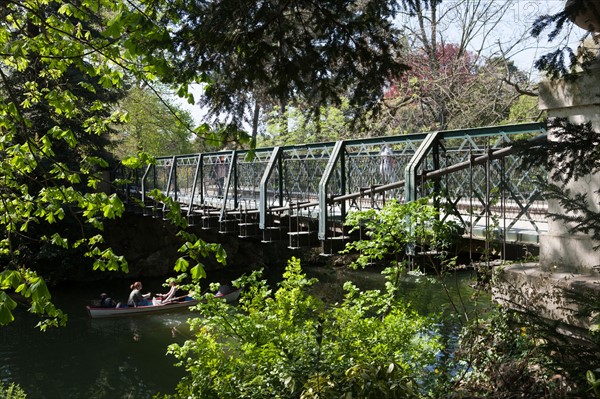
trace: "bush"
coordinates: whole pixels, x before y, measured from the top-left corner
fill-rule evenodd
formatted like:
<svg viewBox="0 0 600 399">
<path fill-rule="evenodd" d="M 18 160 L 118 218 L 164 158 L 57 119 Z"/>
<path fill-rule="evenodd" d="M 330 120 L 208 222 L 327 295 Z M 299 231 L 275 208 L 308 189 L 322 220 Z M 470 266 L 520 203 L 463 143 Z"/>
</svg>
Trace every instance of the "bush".
<svg viewBox="0 0 600 399">
<path fill-rule="evenodd" d="M 551 355 L 550 344 L 540 336 L 536 326 L 525 322 L 519 314 L 498 307 L 487 319 L 481 319 L 463 328 L 458 350 L 454 356 L 457 361 L 452 389 L 466 397 L 507 398 L 541 398 L 548 399 L 553 398 L 576 397 L 573 387 L 566 386 L 566 375 L 558 374 L 558 367 Z"/>
<path fill-rule="evenodd" d="M 12 383 L 5 385 L 0 380 L 0 398 L 7 399 L 26 399 L 27 395 L 21 388 L 19 385 Z"/>
<path fill-rule="evenodd" d="M 274 294 L 257 273 L 237 281 L 236 285 L 244 286 L 239 308 L 234 308 L 216 300 L 209 300 L 200 306 L 201 317 L 194 319 L 190 322 L 194 338 L 181 346 L 172 344 L 169 349 L 189 373 L 178 386 L 176 398 L 215 398 L 338 398 L 343 397 L 366 398 L 422 398 L 432 387 L 433 365 L 440 346 L 432 321 L 416 314 L 402 304 L 395 301 L 391 292 L 368 291 L 362 292 L 349 282 L 344 285 L 345 297 L 342 302 L 328 307 L 306 292 L 316 280 L 307 278 L 302 272 L 299 260 L 293 258 L 288 263 L 283 280 Z"/>
</svg>

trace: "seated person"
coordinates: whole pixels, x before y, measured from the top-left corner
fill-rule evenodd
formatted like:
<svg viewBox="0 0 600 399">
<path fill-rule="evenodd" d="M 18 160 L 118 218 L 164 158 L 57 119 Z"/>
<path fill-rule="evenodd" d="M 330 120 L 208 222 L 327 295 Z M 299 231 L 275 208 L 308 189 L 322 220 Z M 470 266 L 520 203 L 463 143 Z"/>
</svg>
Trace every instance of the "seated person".
<svg viewBox="0 0 600 399">
<path fill-rule="evenodd" d="M 116 306 L 116 304 L 113 300 L 112 298 L 108 297 L 109 296 L 105 293 L 102 293 L 100 296 L 100 307 L 105 308 L 112 308 Z"/>
<path fill-rule="evenodd" d="M 133 307 L 143 306 L 147 306 L 152 305 L 152 302 L 147 299 L 151 297 L 151 293 L 143 294 L 141 293 L 142 287 L 142 283 L 138 281 L 133 284 L 130 287 L 132 290 L 129 296 L 128 302 L 128 306 Z"/>
<path fill-rule="evenodd" d="M 154 305 L 167 303 L 173 300 L 178 289 L 177 284 L 173 281 L 172 280 L 169 284 L 170 288 L 169 292 L 165 294 L 158 294 L 153 298 L 152 302 Z"/>
<path fill-rule="evenodd" d="M 231 282 L 226 280 L 222 280 L 220 285 L 218 291 L 215 295 L 217 297 L 224 296 L 232 292 L 233 290 L 232 285 L 231 287 Z"/>
</svg>

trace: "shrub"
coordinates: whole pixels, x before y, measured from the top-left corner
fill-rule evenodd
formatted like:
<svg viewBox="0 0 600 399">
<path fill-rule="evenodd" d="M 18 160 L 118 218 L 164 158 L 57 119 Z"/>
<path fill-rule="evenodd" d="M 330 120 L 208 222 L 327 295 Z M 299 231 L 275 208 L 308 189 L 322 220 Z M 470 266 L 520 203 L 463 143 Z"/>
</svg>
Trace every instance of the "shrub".
<svg viewBox="0 0 600 399">
<path fill-rule="evenodd" d="M 217 300 L 209 300 L 199 307 L 201 317 L 191 320 L 190 325 L 195 338 L 181 345 L 171 345 L 169 350 L 189 372 L 178 386 L 176 397 L 213 398 L 338 398 L 342 397 L 379 398 L 421 398 L 431 387 L 432 365 L 440 348 L 432 321 L 416 314 L 406 306 L 395 301 L 392 292 L 360 291 L 351 283 L 345 283 L 345 299 L 340 303 L 328 307 L 307 293 L 316 280 L 307 278 L 302 272 L 299 260 L 292 258 L 287 265 L 283 280 L 274 294 L 256 272 L 235 282 L 244 286 L 239 308 L 228 306 Z"/>
<path fill-rule="evenodd" d="M 0 398 L 7 399 L 26 399 L 27 395 L 26 394 L 19 385 L 12 383 L 6 385 L 0 381 Z"/>
</svg>

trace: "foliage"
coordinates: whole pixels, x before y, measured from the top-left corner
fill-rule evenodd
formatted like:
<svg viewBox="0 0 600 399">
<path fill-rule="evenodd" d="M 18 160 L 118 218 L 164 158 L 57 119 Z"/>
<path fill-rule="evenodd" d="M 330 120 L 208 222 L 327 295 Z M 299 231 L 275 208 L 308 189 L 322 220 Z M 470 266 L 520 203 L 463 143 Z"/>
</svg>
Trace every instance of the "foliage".
<svg viewBox="0 0 600 399">
<path fill-rule="evenodd" d="M 457 233 L 456 226 L 440 222 L 436 209 L 425 199 L 403 205 L 395 203 L 386 204 L 381 211 L 367 211 L 353 216 L 351 226 L 364 229 L 368 239 L 348 246 L 362 251 L 356 263 L 363 266 L 371 260 L 385 258 L 396 254 L 395 264 L 414 243 L 422 245 L 422 251 L 437 253 L 437 262 L 431 262 L 453 311 L 452 316 L 462 327 L 458 343 L 447 342 L 447 351 L 436 365 L 436 382 L 432 391 L 434 397 L 475 397 L 508 398 L 514 397 L 543 398 L 559 397 L 563 385 L 551 379 L 557 370 L 546 346 L 541 344 L 542 331 L 533 327 L 525 327 L 509 322 L 508 314 L 500 308 L 488 310 L 483 318 L 478 306 L 468 310 L 464 301 L 475 302 L 483 287 L 476 290 L 471 298 L 452 298 L 445 276 L 454 271 L 453 262 L 446 251 Z M 391 269 L 386 271 L 390 278 L 389 288 L 396 285 L 398 271 Z"/>
<path fill-rule="evenodd" d="M 114 153 L 120 160 L 129 156 L 135 156 L 140 152 L 145 152 L 153 156 L 188 154 L 194 152 L 192 144 L 193 120 L 189 112 L 184 110 L 179 106 L 170 103 L 166 103 L 162 96 L 158 96 L 146 88 L 132 87 L 125 98 L 120 104 L 120 108 L 127 113 L 128 123 L 118 127 L 116 132 L 113 136 Z M 194 149 L 200 151 L 202 147 Z"/>
<path fill-rule="evenodd" d="M 438 47 L 436 53 L 432 55 L 421 49 L 414 50 L 406 56 L 407 64 L 412 68 L 400 77 L 393 80 L 386 94 L 386 104 L 390 113 L 382 115 L 382 121 L 393 129 L 400 125 L 404 131 L 415 132 L 495 125 L 508 117 L 510 108 L 520 95 L 514 91 L 513 85 L 527 86 L 529 84 L 524 74 L 515 67 L 511 61 L 501 58 L 490 58 L 483 61 L 471 52 L 461 51 L 458 45 L 447 43 Z"/>
<path fill-rule="evenodd" d="M 449 222 L 443 222 L 439 220 L 439 213 L 435 207 L 428 204 L 430 198 L 421 198 L 421 199 L 404 204 L 394 200 L 387 202 L 380 211 L 372 209 L 361 211 L 352 212 L 346 217 L 345 225 L 351 227 L 350 233 L 359 229 L 363 229 L 368 239 L 349 242 L 343 252 L 358 251 L 359 256 L 353 265 L 364 267 L 371 262 L 388 258 L 393 258 L 392 265 L 399 265 L 409 251 L 413 252 L 415 245 L 424 250 L 444 252 L 450 246 L 458 231 L 456 224 Z"/>
<path fill-rule="evenodd" d="M 259 145 L 261 146 L 282 145 L 288 145 L 334 141 L 352 138 L 357 135 L 355 131 L 348 128 L 350 121 L 348 118 L 349 110 L 349 105 L 347 100 L 343 100 L 342 104 L 338 107 L 333 106 L 323 107 L 319 112 L 319 120 L 312 120 L 308 118 L 304 109 L 300 107 L 288 107 L 285 114 L 285 118 L 287 122 L 284 127 L 280 122 L 280 108 L 276 107 L 267 120 L 266 133 L 262 138 Z"/>
<path fill-rule="evenodd" d="M 590 370 L 589 369 L 586 373 L 586 379 L 589 385 L 589 390 L 593 397 L 600 397 L 600 380 L 596 378 L 596 376 L 594 372 Z"/>
<path fill-rule="evenodd" d="M 556 49 L 542 55 L 535 63 L 536 68 L 545 72 L 549 76 L 554 79 L 562 77 L 569 78 L 575 78 L 572 74 L 596 59 L 596 51 L 581 47 L 575 52 L 567 40 L 560 40 Z M 560 34 L 571 29 L 571 19 L 575 18 L 579 15 L 588 11 L 596 14 L 594 17 L 597 19 L 597 11 L 595 3 L 586 0 L 574 0 L 567 3 L 568 7 L 551 15 L 541 15 L 537 17 L 532 26 L 531 30 L 531 34 L 534 38 L 538 38 L 545 32 L 549 32 L 547 37 L 549 41 L 553 41 L 561 37 Z M 592 35 L 588 32 L 586 36 Z"/>
<path fill-rule="evenodd" d="M 2 156 L 0 163 L 0 224 L 2 232 L 0 239 L 0 253 L 2 266 L 0 324 L 10 322 L 15 303 L 7 299 L 7 292 L 15 292 L 30 302 L 30 311 L 48 317 L 41 326 L 54 325 L 65 320 L 63 314 L 52 306 L 50 294 L 41 276 L 35 270 L 41 262 L 40 256 L 50 250 L 77 253 L 93 259 L 94 268 L 102 270 L 127 270 L 126 262 L 104 246 L 101 234 L 102 219 L 118 217 L 125 209 L 118 197 L 100 191 L 108 161 L 104 146 L 111 125 L 122 122 L 122 115 L 112 111 L 110 105 L 121 97 L 123 73 L 114 61 L 123 53 L 123 39 L 113 40 L 108 32 L 121 19 L 108 17 L 121 9 L 122 3 L 110 1 L 84 2 L 77 7 L 63 1 L 25 2 L 7 1 L 0 6 L 0 46 L 4 49 L 0 58 L 0 149 Z"/>
<path fill-rule="evenodd" d="M 116 127 L 128 120 L 127 114 L 115 110 L 115 105 L 122 98 L 128 82 L 132 80 L 148 85 L 156 78 L 170 73 L 163 56 L 147 52 L 148 43 L 165 43 L 166 31 L 152 21 L 152 8 L 138 4 L 135 8 L 127 1 L 83 1 L 76 4 L 60 0 L 44 1 L 6 1 L 0 7 L 0 48 L 0 95 L 0 176 L 0 325 L 13 321 L 13 309 L 21 303 L 42 318 L 41 329 L 66 322 L 66 316 L 53 306 L 45 280 L 55 269 L 66 267 L 59 262 L 87 266 L 94 270 L 128 271 L 127 261 L 106 246 L 102 233 L 104 220 L 120 217 L 125 208 L 118 196 L 110 193 L 108 171 L 113 161 L 107 151 L 108 137 Z M 141 166 L 141 161 L 127 160 L 127 164 Z"/>
<path fill-rule="evenodd" d="M 179 0 L 170 2 L 163 22 L 170 25 L 174 49 L 172 60 L 178 67 L 174 72 L 175 78 L 188 81 L 197 79 L 206 84 L 203 103 L 212 115 L 226 117 L 229 123 L 239 127 L 248 120 L 246 114 L 257 105 L 267 109 L 278 104 L 284 110 L 288 103 L 297 100 L 306 105 L 306 111 L 317 117 L 320 107 L 340 104 L 343 97 L 347 97 L 356 117 L 378 107 L 387 77 L 399 75 L 406 67 L 400 62 L 398 32 L 391 24 L 398 8 L 396 2 L 387 0 L 370 0 L 361 2 L 331 1 L 324 2 L 296 1 L 247 2 L 238 0 L 188 2 Z"/>
<path fill-rule="evenodd" d="M 404 31 L 407 51 L 403 54 L 404 62 L 411 68 L 401 76 L 393 76 L 385 97 L 386 112 L 382 112 L 379 122 L 385 129 L 401 134 L 405 132 L 418 132 L 495 125 L 508 117 L 508 111 L 520 92 L 535 96 L 528 87 L 531 85 L 524 72 L 518 70 L 510 60 L 510 49 L 514 49 L 525 39 L 499 33 L 505 30 L 501 25 L 516 2 L 509 0 L 500 2 L 462 1 L 454 2 L 442 1 L 415 0 L 402 2 L 404 18 L 399 21 Z M 515 26 L 507 28 L 515 32 Z"/>
<path fill-rule="evenodd" d="M 390 307 L 391 293 L 372 291 L 361 292 L 349 282 L 345 284 L 345 300 L 328 308 L 306 292 L 315 281 L 302 274 L 299 260 L 291 258 L 279 287 L 274 294 L 256 272 L 233 283 L 243 287 L 239 310 L 207 296 L 207 303 L 199 306 L 201 317 L 189 321 L 195 338 L 182 345 L 172 345 L 169 350 L 189 372 L 179 385 L 177 397 L 220 398 L 257 398 L 266 397 L 299 398 L 379 397 L 398 398 L 420 397 L 427 393 L 430 374 L 427 370 L 439 348 L 431 323 L 397 303 Z"/>
<path fill-rule="evenodd" d="M 7 385 L 3 384 L 0 380 L 0 396 L 4 399 L 26 399 L 27 395 L 20 386 L 12 383 Z"/>
<path fill-rule="evenodd" d="M 516 101 L 511 105 L 508 116 L 501 124 L 507 124 L 544 120 L 545 113 L 540 112 L 538 108 L 538 98 L 526 95 L 520 95 Z"/>
<path fill-rule="evenodd" d="M 454 370 L 450 389 L 462 396 L 471 397 L 506 398 L 524 397 L 531 398 L 561 398 L 566 396 L 561 380 L 556 378 L 556 368 L 540 331 L 536 331 L 535 325 L 529 325 L 520 320 L 519 316 L 498 308 L 486 319 L 481 319 L 464 329 L 459 340 L 459 347 L 455 355 L 455 360 L 451 366 Z"/>
<path fill-rule="evenodd" d="M 448 365 L 455 377 L 450 383 L 450 389 L 468 397 L 512 398 L 516 397 L 543 398 L 590 397 L 594 392 L 594 370 L 597 370 L 600 351 L 599 338 L 592 330 L 588 336 L 581 329 L 567 327 L 563 324 L 547 318 L 547 304 L 551 303 L 557 307 L 569 307 L 576 303 L 582 305 L 578 310 L 578 316 L 596 316 L 598 312 L 598 293 L 592 289 L 579 287 L 570 289 L 565 295 L 563 288 L 531 284 L 523 287 L 520 281 L 503 281 L 502 272 L 495 274 L 494 295 L 510 303 L 510 308 L 498 306 L 484 317 L 473 321 L 462 330 L 457 351 L 454 355 L 455 361 Z M 525 289 L 528 295 L 523 295 Z"/>
</svg>

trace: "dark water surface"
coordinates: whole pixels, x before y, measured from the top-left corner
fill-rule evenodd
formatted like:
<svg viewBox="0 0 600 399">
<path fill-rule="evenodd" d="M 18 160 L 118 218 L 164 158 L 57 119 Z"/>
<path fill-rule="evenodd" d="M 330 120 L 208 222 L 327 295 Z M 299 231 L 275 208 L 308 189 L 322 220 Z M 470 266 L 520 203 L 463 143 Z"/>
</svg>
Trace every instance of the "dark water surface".
<svg viewBox="0 0 600 399">
<path fill-rule="evenodd" d="M 174 313 L 103 319 L 90 319 L 84 307 L 101 292 L 96 287 L 100 286 L 111 295 L 125 301 L 128 294 L 127 283 L 106 282 L 87 286 L 61 287 L 53 290 L 56 304 L 70 316 L 67 327 L 41 332 L 33 327 L 38 322 L 34 317 L 22 311 L 15 315 L 16 321 L 6 327 L 0 327 L 0 380 L 19 383 L 31 399 L 40 398 L 54 399 L 59 398 L 149 398 L 158 392 L 169 393 L 173 391 L 179 379 L 184 375 L 182 370 L 173 366 L 174 358 L 165 354 L 169 343 L 185 341 L 186 321 L 190 314 L 189 310 Z M 152 284 L 144 283 L 144 290 L 166 291 L 158 280 Z"/>
<path fill-rule="evenodd" d="M 102 290 L 117 299 L 126 300 L 129 291 L 127 282 L 108 281 L 91 285 L 60 287 L 53 291 L 56 304 L 70 316 L 67 328 L 53 329 L 43 333 L 33 327 L 38 320 L 23 311 L 17 312 L 15 322 L 6 327 L 0 327 L 0 381 L 18 383 L 26 392 L 29 399 L 87 398 L 92 399 L 149 398 L 158 393 L 172 393 L 184 373 L 183 369 L 173 366 L 175 359 L 165 353 L 170 343 L 183 343 L 187 336 L 186 320 L 193 315 L 187 310 L 174 313 L 103 319 L 90 319 L 85 309 L 90 300 L 96 298 Z M 424 277 L 409 277 L 403 283 L 403 292 L 416 310 L 424 314 L 452 309 L 441 285 L 434 280 L 424 281 Z M 335 296 L 342 294 L 341 286 L 345 280 L 353 280 L 363 289 L 383 289 L 384 279 L 378 272 L 361 271 L 353 272 L 341 268 L 335 271 L 324 271 L 315 273 L 322 281 L 321 290 Z M 460 301 L 457 293 L 468 300 L 472 292 L 470 274 L 464 273 L 450 280 L 455 301 Z M 144 280 L 144 292 L 167 292 L 159 280 Z"/>
</svg>

